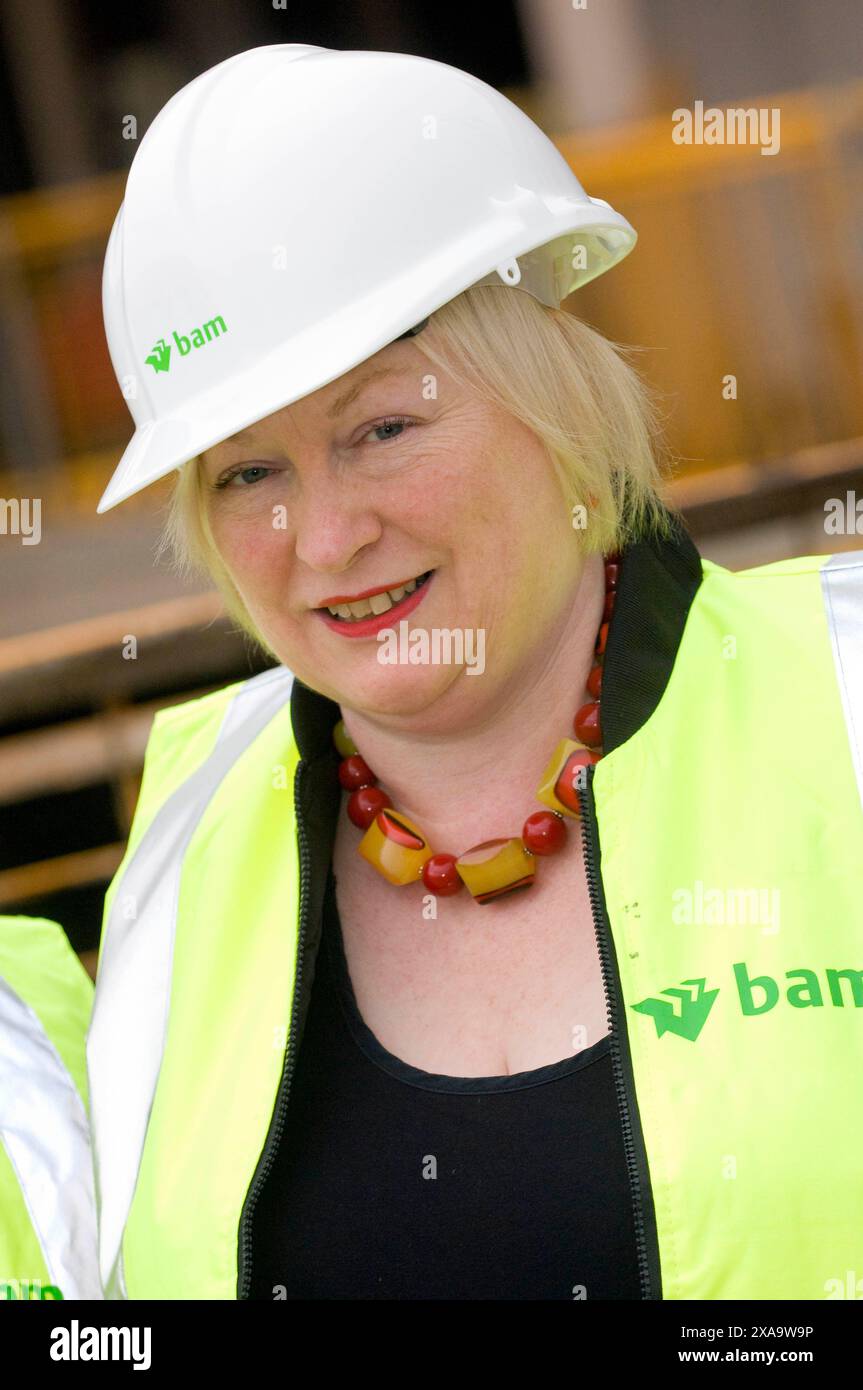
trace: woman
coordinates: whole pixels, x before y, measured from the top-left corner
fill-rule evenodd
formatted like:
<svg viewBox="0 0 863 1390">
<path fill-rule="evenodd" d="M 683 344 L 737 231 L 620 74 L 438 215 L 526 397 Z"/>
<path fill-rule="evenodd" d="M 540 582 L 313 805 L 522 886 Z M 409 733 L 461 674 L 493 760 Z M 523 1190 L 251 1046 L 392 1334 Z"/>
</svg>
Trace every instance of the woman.
<svg viewBox="0 0 863 1390">
<path fill-rule="evenodd" d="M 860 1252 L 863 1187 L 852 1153 L 863 1115 L 859 1091 L 861 797 L 858 770 L 860 556 L 808 557 L 735 575 L 701 558 L 662 494 L 655 412 L 639 379 L 612 346 L 558 307 L 561 299 L 632 248 L 629 224 L 584 192 L 543 134 L 503 98 L 464 73 L 406 55 L 337 53 L 288 45 L 242 53 L 184 88 L 146 134 L 105 261 L 106 325 L 119 379 L 153 368 L 132 406 L 139 427 L 99 507 L 102 511 L 179 467 L 166 541 L 218 583 L 230 612 L 278 664 L 262 675 L 156 716 L 127 853 L 108 892 L 89 1055 L 104 1287 L 111 1297 L 661 1298 L 824 1297 Z M 800 744 L 813 707 L 820 711 L 817 761 Z"/>
</svg>

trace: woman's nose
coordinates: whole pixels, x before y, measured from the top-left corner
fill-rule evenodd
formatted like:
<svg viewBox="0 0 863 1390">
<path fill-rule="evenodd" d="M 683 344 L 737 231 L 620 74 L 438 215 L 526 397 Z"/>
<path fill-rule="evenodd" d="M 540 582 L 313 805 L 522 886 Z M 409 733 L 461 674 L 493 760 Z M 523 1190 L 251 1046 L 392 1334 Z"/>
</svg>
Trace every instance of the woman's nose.
<svg viewBox="0 0 863 1390">
<path fill-rule="evenodd" d="M 382 529 L 379 518 L 356 486 L 349 486 L 334 480 L 322 481 L 319 476 L 313 485 L 295 504 L 294 518 L 295 548 L 297 557 L 310 568 L 319 571 L 338 571 L 347 567 L 359 551 L 379 539 Z"/>
</svg>

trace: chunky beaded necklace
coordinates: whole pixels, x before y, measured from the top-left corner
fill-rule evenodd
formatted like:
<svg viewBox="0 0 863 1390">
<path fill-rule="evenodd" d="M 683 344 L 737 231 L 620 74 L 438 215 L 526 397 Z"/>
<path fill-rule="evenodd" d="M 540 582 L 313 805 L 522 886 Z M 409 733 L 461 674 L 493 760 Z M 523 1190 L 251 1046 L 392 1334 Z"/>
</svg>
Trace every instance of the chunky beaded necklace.
<svg viewBox="0 0 863 1390">
<path fill-rule="evenodd" d="M 581 818 L 580 789 L 584 788 L 587 766 L 601 760 L 600 702 L 603 664 L 610 619 L 614 608 L 619 572 L 619 554 L 605 556 L 605 604 L 594 650 L 594 663 L 586 682 L 592 701 L 578 708 L 573 723 L 576 740 L 565 738 L 557 745 L 537 788 L 537 797 L 548 809 L 533 812 L 524 822 L 520 836 L 491 839 L 472 846 L 459 856 L 434 852 L 421 828 L 394 809 L 339 719 L 333 731 L 334 744 L 342 757 L 338 773 L 341 787 L 350 792 L 346 811 L 354 824 L 365 831 L 357 850 L 386 880 L 400 886 L 419 881 L 435 896 L 450 896 L 466 886 L 477 904 L 484 904 L 510 892 L 531 886 L 535 876 L 536 858 L 558 852 L 567 841 L 566 818 Z"/>
</svg>

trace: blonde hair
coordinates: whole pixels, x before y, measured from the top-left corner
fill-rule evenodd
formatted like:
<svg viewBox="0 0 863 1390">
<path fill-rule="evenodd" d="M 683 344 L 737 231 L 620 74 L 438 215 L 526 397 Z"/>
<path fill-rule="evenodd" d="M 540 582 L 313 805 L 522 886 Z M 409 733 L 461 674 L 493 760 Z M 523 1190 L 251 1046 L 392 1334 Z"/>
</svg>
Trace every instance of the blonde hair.
<svg viewBox="0 0 863 1390">
<path fill-rule="evenodd" d="M 411 341 L 434 364 L 486 400 L 504 408 L 533 431 L 547 449 L 584 551 L 611 554 L 640 539 L 668 538 L 677 511 L 668 499 L 664 475 L 672 460 L 663 438 L 657 392 L 646 384 L 625 357 L 640 350 L 614 343 L 568 312 L 547 307 L 525 291 L 494 285 L 471 287 L 431 315 L 427 327 Z M 234 623 L 276 661 L 280 660 L 256 629 L 213 541 L 199 457 L 180 467 L 156 557 L 171 549 L 174 569 L 183 577 L 209 577 L 215 584 Z M 587 523 L 576 527 L 576 508 Z"/>
</svg>

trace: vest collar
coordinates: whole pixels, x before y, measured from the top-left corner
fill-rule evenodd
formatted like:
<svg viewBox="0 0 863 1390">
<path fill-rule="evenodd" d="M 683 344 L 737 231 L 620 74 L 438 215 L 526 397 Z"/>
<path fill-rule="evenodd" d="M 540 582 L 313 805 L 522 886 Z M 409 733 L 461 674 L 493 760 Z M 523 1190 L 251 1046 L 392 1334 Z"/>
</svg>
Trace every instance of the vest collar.
<svg viewBox="0 0 863 1390">
<path fill-rule="evenodd" d="M 622 551 L 616 604 L 609 629 L 603 673 L 602 702 L 603 749 L 606 755 L 637 733 L 656 708 L 672 672 L 687 616 L 702 578 L 701 556 L 677 514 L 671 511 L 672 537 L 633 542 Z M 295 679 L 291 695 L 292 723 L 301 758 L 310 762 L 329 757 L 338 762 L 331 740 L 332 728 L 341 716 L 338 704 Z"/>
</svg>

